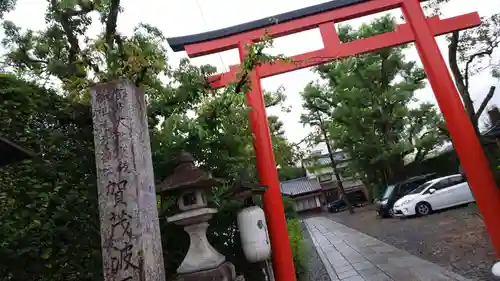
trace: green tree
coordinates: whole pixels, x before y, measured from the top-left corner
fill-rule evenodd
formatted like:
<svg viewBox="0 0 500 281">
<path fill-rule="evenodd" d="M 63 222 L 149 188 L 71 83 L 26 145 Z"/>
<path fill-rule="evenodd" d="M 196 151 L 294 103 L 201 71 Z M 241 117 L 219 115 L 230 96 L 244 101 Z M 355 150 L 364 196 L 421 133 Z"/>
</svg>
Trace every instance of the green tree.
<svg viewBox="0 0 500 281">
<path fill-rule="evenodd" d="M 16 2 L 16 0 L 4 0 L 0 1 L 0 19 L 3 19 L 4 14 L 9 12 L 13 10 L 15 6 Z"/>
<path fill-rule="evenodd" d="M 306 177 L 306 172 L 305 168 L 301 167 L 293 166 L 286 166 L 278 169 L 278 173 L 280 181 L 285 181 L 299 178 L 304 177 Z"/>
<path fill-rule="evenodd" d="M 311 126 L 316 129 L 309 136 L 313 145 L 317 145 L 320 143 L 325 143 L 326 145 L 330 161 L 330 163 L 326 165 L 317 162 L 318 159 L 308 159 L 309 165 L 309 169 L 313 171 L 317 169 L 331 168 L 336 179 L 336 184 L 338 185 L 339 191 L 343 198 L 346 203 L 347 208 L 352 215 L 354 213 L 354 209 L 349 199 L 346 195 L 341 177 L 340 172 L 337 166 L 337 161 L 335 161 L 333 144 L 329 135 L 330 135 L 328 128 L 329 126 L 328 122 L 325 119 L 324 113 L 320 111 L 313 109 L 309 109 L 308 114 L 303 114 L 301 117 L 301 123 L 306 124 Z M 329 119 L 327 115 L 326 119 Z"/>
<path fill-rule="evenodd" d="M 49 0 L 46 15 L 46 27 L 40 31 L 22 30 L 12 22 L 4 20 L 3 25 L 5 36 L 2 42 L 7 52 L 4 63 L 14 69 L 18 75 L 27 79 L 39 82 L 49 82 L 57 79 L 64 93 L 74 99 L 89 101 L 89 84 L 111 80 L 118 77 L 127 78 L 145 89 L 149 95 L 164 91 L 159 76 L 169 71 L 166 59 L 166 51 L 162 45 L 165 38 L 159 30 L 147 24 L 140 24 L 129 37 L 119 34 L 116 27 L 119 13 L 121 9 L 119 0 L 98 0 L 94 1 L 80 0 L 67 0 L 61 1 Z M 87 31 L 92 23 L 91 13 L 99 13 L 103 31 L 95 38 L 87 36 Z"/>
<path fill-rule="evenodd" d="M 416 161 L 422 160 L 426 154 L 444 141 L 444 122 L 432 104 L 424 103 L 412 106 L 417 101 L 414 95 L 415 91 L 424 87 L 425 74 L 423 70 L 417 67 L 415 62 L 406 60 L 403 52 L 408 46 L 383 49 L 372 53 L 344 59 L 315 68 L 315 70 L 326 83 L 312 82 L 303 90 L 304 107 L 311 113 L 321 112 L 327 117 L 330 125 L 328 129 L 336 147 L 350 153 L 352 170 L 359 172 L 369 182 L 382 185 L 403 175 L 404 159 L 410 154 L 415 154 Z M 390 16 L 385 16 L 363 25 L 357 31 L 349 26 L 340 26 L 339 35 L 342 41 L 350 41 L 393 30 L 395 20 Z"/>
</svg>

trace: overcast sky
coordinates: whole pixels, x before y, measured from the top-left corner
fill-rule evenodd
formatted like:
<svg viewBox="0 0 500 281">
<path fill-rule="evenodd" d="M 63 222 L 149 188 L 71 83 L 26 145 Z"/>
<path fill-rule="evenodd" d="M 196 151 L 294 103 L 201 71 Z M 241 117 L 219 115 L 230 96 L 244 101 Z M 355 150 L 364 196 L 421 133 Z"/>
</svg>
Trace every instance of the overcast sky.
<svg viewBox="0 0 500 281">
<path fill-rule="evenodd" d="M 321 0 L 298 1 L 282 0 L 255 0 L 251 1 L 235 0 L 171 0 L 167 1 L 153 0 L 121 0 L 125 11 L 120 15 L 118 27 L 119 31 L 125 34 L 130 34 L 135 26 L 141 22 L 149 23 L 159 28 L 168 37 L 188 35 L 226 27 L 325 2 Z M 268 114 L 278 115 L 284 123 L 287 137 L 291 142 L 298 142 L 308 134 L 309 130 L 298 123 L 302 112 L 300 92 L 308 82 L 317 78 L 308 68 L 297 71 L 264 79 L 262 83 L 264 89 L 272 90 L 284 85 L 286 89 L 287 103 L 292 109 L 290 113 L 283 113 L 277 108 L 268 109 Z M 276 40 L 274 53 L 281 53 L 285 55 L 293 55 L 321 48 L 323 47 L 319 31 L 316 29 L 281 38 Z M 19 0 L 17 9 L 5 17 L 24 28 L 39 29 L 44 26 L 44 14 L 47 1 L 39 0 Z M 499 0 L 453 0 L 443 9 L 444 17 L 448 17 L 470 12 L 477 11 L 482 16 L 487 16 L 500 12 Z M 230 65 L 239 63 L 237 50 L 231 50 L 218 55 L 214 55 L 193 59 L 193 63 L 199 65 L 208 63 L 215 66 L 221 71 Z M 493 82 L 487 73 L 474 77 L 472 84 L 472 95 L 477 107 Z M 428 86 L 425 90 L 419 91 L 417 96 L 420 100 L 435 102 L 432 90 Z M 171 65 L 177 65 L 180 59 L 187 56 L 184 52 L 174 53 L 169 49 L 169 60 Z M 447 45 L 444 37 L 439 37 L 438 42 L 443 54 L 447 60 Z M 370 16 L 346 22 L 355 26 L 370 20 L 374 16 Z M 420 62 L 416 51 L 413 47 L 408 53 L 408 58 Z M 490 104 L 500 104 L 500 88 Z M 99 32 L 100 26 L 96 25 L 89 32 L 94 33 Z M 394 10 L 395 15 L 401 15 L 400 10 Z"/>
</svg>

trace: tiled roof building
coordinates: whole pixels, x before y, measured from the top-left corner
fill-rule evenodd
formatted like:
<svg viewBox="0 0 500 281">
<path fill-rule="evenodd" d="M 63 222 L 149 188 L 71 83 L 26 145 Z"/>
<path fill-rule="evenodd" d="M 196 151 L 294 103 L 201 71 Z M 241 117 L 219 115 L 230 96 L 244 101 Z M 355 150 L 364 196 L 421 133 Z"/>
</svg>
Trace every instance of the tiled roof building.
<svg viewBox="0 0 500 281">
<path fill-rule="evenodd" d="M 294 203 L 295 210 L 299 212 L 314 209 L 326 209 L 327 203 L 337 200 L 339 197 L 338 182 L 334 174 L 329 155 L 328 154 L 314 153 L 302 162 L 306 165 L 307 173 L 307 177 L 303 177 L 291 180 L 281 182 L 280 189 L 283 196 L 290 197 Z M 366 196 L 366 191 L 362 183 L 358 178 L 352 177 L 340 178 L 346 193 L 355 192 L 362 192 Z M 334 158 L 336 165 L 338 171 L 346 168 L 350 159 L 349 155 L 341 150 L 334 153 Z M 314 169 L 307 169 L 313 166 L 315 166 Z"/>
</svg>

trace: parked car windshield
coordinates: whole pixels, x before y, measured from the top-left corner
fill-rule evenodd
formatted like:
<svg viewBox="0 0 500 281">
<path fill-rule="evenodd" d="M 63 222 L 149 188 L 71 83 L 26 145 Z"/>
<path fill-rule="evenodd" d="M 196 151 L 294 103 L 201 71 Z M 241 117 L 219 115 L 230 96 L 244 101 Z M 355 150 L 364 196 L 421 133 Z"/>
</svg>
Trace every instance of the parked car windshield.
<svg viewBox="0 0 500 281">
<path fill-rule="evenodd" d="M 389 198 L 393 191 L 395 187 L 395 185 L 389 185 L 386 189 L 383 196 L 382 195 L 382 200 L 385 200 Z"/>
<path fill-rule="evenodd" d="M 428 187 L 433 183 L 434 183 L 433 180 L 432 182 L 428 182 L 421 185 L 416 188 L 412 191 L 407 194 L 417 194 L 421 192 Z"/>
</svg>

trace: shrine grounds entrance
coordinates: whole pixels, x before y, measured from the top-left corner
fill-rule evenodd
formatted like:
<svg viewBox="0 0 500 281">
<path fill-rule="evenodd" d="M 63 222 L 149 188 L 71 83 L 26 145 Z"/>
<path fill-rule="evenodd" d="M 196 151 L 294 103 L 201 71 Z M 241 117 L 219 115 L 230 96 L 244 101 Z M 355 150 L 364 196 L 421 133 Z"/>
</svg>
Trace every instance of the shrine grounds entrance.
<svg viewBox="0 0 500 281">
<path fill-rule="evenodd" d="M 252 109 L 249 120 L 254 138 L 257 166 L 261 184 L 269 187 L 263 198 L 264 208 L 268 224 L 272 250 L 272 259 L 276 281 L 292 281 L 296 280 L 276 167 L 264 104 L 260 80 L 275 75 L 330 62 L 334 60 L 408 43 L 415 42 L 418 52 L 462 165 L 470 184 L 495 249 L 500 258 L 500 223 L 496 223 L 500 211 L 500 194 L 479 141 L 468 117 L 434 37 L 440 35 L 481 25 L 478 13 L 470 13 L 446 19 L 436 17 L 426 18 L 418 0 L 335 0 L 329 2 L 251 22 L 204 33 L 167 39 L 174 51 L 186 51 L 189 57 L 202 56 L 238 48 L 241 62 L 245 59 L 245 45 L 258 41 L 265 35 L 275 38 L 315 28 L 319 28 L 325 48 L 290 57 L 295 61 L 260 65 L 250 73 L 251 91 L 246 94 L 247 103 Z M 340 42 L 333 24 L 397 8 L 401 8 L 408 23 L 398 25 L 395 31 L 345 43 Z M 216 88 L 223 87 L 236 80 L 236 75 L 240 66 L 231 66 L 230 71 L 212 77 L 212 86 Z"/>
</svg>

